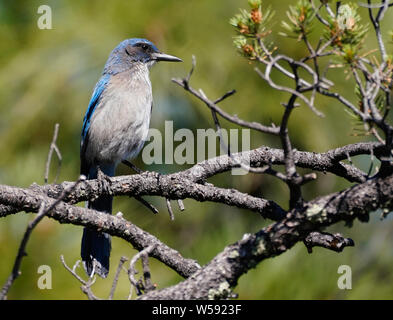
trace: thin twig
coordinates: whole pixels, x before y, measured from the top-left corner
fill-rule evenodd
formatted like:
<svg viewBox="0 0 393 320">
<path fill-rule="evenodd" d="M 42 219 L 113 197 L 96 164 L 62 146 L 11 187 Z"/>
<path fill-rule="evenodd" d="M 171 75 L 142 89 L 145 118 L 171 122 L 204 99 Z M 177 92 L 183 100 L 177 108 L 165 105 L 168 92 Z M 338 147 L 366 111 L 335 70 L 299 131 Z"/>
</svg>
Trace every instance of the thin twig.
<svg viewBox="0 0 393 320">
<path fill-rule="evenodd" d="M 247 172 L 256 173 L 263 173 L 272 168 L 269 166 L 265 166 L 261 168 L 252 168 L 247 164 L 241 161 L 234 157 L 230 149 L 230 146 L 224 140 L 222 133 L 222 129 L 215 109 L 211 108 L 211 111 L 215 126 L 220 139 L 220 144 L 225 153 L 233 160 L 236 164 Z M 199 89 L 199 92 L 202 98 L 205 103 L 209 108 L 212 103 L 205 94 L 202 89 Z M 229 97 L 233 91 L 227 93 L 222 97 L 215 101 L 221 101 L 225 99 L 224 97 Z"/>
<path fill-rule="evenodd" d="M 333 234 L 322 232 L 310 232 L 304 240 L 304 244 L 305 244 L 309 253 L 312 253 L 312 248 L 316 246 L 321 247 L 338 252 L 342 252 L 345 247 L 349 246 L 353 246 L 355 245 L 353 240 L 349 238 L 345 238 L 341 235 L 339 233 Z"/>
<path fill-rule="evenodd" d="M 140 196 L 134 196 L 134 198 L 146 207 L 155 214 L 159 213 L 159 210 L 157 208 L 147 201 Z"/>
<path fill-rule="evenodd" d="M 149 258 L 147 254 L 143 254 L 141 258 L 143 274 L 144 284 L 144 292 L 147 293 L 151 291 L 155 290 L 156 286 L 152 283 L 151 278 L 151 274 L 149 264 Z"/>
<path fill-rule="evenodd" d="M 57 122 L 55 125 L 54 132 L 47 159 L 45 167 L 44 183 L 48 183 L 50 167 L 50 165 L 52 158 L 54 150 L 58 158 L 58 166 L 55 181 L 56 182 L 59 175 L 62 162 L 62 156 L 56 144 L 58 136 L 59 129 L 59 125 Z"/>
<path fill-rule="evenodd" d="M 108 300 L 112 300 L 114 295 L 115 290 L 117 285 L 120 273 L 122 269 L 123 264 L 128 260 L 126 257 L 122 256 L 120 259 L 113 283 L 111 289 L 108 299 Z"/>
<path fill-rule="evenodd" d="M 184 211 L 185 209 L 185 207 L 183 201 L 180 199 L 177 200 L 177 201 L 180 211 Z"/>
<path fill-rule="evenodd" d="M 95 261 L 93 261 L 93 271 L 91 275 L 87 281 L 83 280 L 76 272 L 76 270 L 79 266 L 80 262 L 80 260 L 76 261 L 72 269 L 66 264 L 63 254 L 62 256 L 61 254 L 60 259 L 63 265 L 66 269 L 68 271 L 82 284 L 81 289 L 83 293 L 85 293 L 89 300 L 103 300 L 94 295 L 91 288 L 95 282 L 96 281 L 96 277 L 94 275 Z"/>
<path fill-rule="evenodd" d="M 134 198 L 138 201 L 145 206 L 155 214 L 159 213 L 159 210 L 154 206 L 140 196 L 135 196 Z M 143 174 L 145 171 L 137 167 L 129 161 L 127 160 L 123 160 L 122 163 L 134 170 L 137 174 Z M 177 202 L 180 210 L 184 212 L 185 208 L 183 201 L 180 199 L 178 199 Z"/>
<path fill-rule="evenodd" d="M 145 171 L 139 168 L 129 161 L 127 160 L 122 160 L 123 165 L 124 164 L 133 170 L 138 174 L 141 174 Z"/>
<path fill-rule="evenodd" d="M 303 201 L 302 199 L 301 188 L 302 179 L 297 172 L 295 163 L 293 150 L 290 138 L 288 132 L 288 122 L 293 109 L 295 107 L 296 95 L 292 95 L 290 98 L 288 103 L 285 107 L 285 111 L 282 118 L 280 129 L 280 136 L 281 142 L 284 152 L 284 160 L 286 176 L 286 182 L 289 188 L 290 192 L 290 208 L 292 209 L 298 206 L 301 206 Z"/>
<path fill-rule="evenodd" d="M 383 8 L 385 5 L 384 3 L 380 4 L 373 4 L 359 3 L 359 6 L 367 8 L 375 9 L 379 8 Z M 388 7 L 392 7 L 393 6 L 393 2 L 388 4 Z"/>
<path fill-rule="evenodd" d="M 385 47 L 382 37 L 380 26 L 380 22 L 383 18 L 385 13 L 390 5 L 389 5 L 388 1 L 384 0 L 381 1 L 381 5 L 376 16 L 373 15 L 372 9 L 372 5 L 371 0 L 368 0 L 368 8 L 369 16 L 374 28 L 376 34 L 377 40 L 381 55 L 383 61 L 384 61 L 388 58 Z"/>
<path fill-rule="evenodd" d="M 37 225 L 45 216 L 49 212 L 55 208 L 63 199 L 77 187 L 80 182 L 86 179 L 83 175 L 78 180 L 67 189 L 63 190 L 63 191 L 59 198 L 55 201 L 47 209 L 45 202 L 41 202 L 40 208 L 37 215 L 33 221 L 29 222 L 19 247 L 17 255 L 15 259 L 14 265 L 11 273 L 3 287 L 0 293 L 0 300 L 5 300 L 8 292 L 17 277 L 21 274 L 20 269 L 21 264 L 23 258 L 28 255 L 25 250 L 31 234 L 33 230 Z"/>
<path fill-rule="evenodd" d="M 184 79 L 172 79 L 173 82 L 179 85 L 188 91 L 193 95 L 207 104 L 208 104 L 209 108 L 214 110 L 218 114 L 225 119 L 231 122 L 240 126 L 265 133 L 274 134 L 278 134 L 278 127 L 265 126 L 257 122 L 249 122 L 239 118 L 237 116 L 233 116 L 224 111 L 211 101 L 205 101 L 199 92 L 188 85 L 184 84 Z"/>
<path fill-rule="evenodd" d="M 143 285 L 140 281 L 136 280 L 135 275 L 138 273 L 135 267 L 136 262 L 144 256 L 148 256 L 154 249 L 155 247 L 156 246 L 152 245 L 148 247 L 139 252 L 131 259 L 129 267 L 128 272 L 129 279 L 131 283 L 130 294 L 129 292 L 128 300 L 131 300 L 132 296 L 133 288 L 134 288 L 137 295 L 141 295 L 142 293 Z"/>
<path fill-rule="evenodd" d="M 171 220 L 173 221 L 175 219 L 172 207 L 170 201 L 170 199 L 166 198 L 166 203 L 169 215 Z"/>
</svg>

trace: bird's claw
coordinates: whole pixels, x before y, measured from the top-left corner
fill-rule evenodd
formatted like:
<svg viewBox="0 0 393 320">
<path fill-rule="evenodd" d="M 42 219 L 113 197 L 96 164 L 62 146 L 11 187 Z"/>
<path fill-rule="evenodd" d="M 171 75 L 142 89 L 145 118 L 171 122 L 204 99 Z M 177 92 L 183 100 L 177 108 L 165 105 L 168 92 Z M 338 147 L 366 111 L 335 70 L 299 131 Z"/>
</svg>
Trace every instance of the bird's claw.
<svg viewBox="0 0 393 320">
<path fill-rule="evenodd" d="M 101 189 L 104 190 L 105 193 L 110 194 L 111 192 L 111 182 L 112 184 L 111 177 L 110 177 L 103 172 L 100 168 L 101 167 L 97 167 L 97 179 L 101 186 Z"/>
</svg>

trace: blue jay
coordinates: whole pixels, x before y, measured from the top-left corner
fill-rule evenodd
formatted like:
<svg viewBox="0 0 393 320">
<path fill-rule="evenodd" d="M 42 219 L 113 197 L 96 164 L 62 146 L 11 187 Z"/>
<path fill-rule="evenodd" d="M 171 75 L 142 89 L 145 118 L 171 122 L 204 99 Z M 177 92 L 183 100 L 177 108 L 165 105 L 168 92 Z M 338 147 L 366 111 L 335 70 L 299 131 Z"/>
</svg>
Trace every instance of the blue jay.
<svg viewBox="0 0 393 320">
<path fill-rule="evenodd" d="M 106 63 L 101 77 L 95 87 L 83 121 L 80 152 L 81 168 L 81 173 L 89 179 L 99 178 L 101 173 L 108 176 L 114 176 L 116 167 L 121 161 L 133 158 L 137 156 L 147 138 L 152 108 L 152 89 L 149 77 L 149 70 L 157 61 L 169 61 L 178 62 L 182 60 L 174 56 L 161 53 L 153 43 L 145 39 L 134 38 L 125 40 L 118 45 L 111 53 Z M 109 235 L 86 227 L 83 231 L 81 250 L 81 255 L 86 272 L 90 277 L 94 272 L 105 279 L 109 271 L 109 259 L 111 247 L 111 240 Z M 88 207 L 111 215 L 112 207 L 112 196 L 101 196 L 96 199 L 88 202 Z"/>
</svg>

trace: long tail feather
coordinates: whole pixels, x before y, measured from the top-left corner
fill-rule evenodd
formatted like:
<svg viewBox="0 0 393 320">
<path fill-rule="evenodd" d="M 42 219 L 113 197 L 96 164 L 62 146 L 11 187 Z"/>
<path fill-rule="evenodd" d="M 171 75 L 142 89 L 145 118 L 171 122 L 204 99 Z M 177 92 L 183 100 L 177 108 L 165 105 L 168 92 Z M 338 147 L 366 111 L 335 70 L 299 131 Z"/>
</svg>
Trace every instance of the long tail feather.
<svg viewBox="0 0 393 320">
<path fill-rule="evenodd" d="M 81 256 L 87 274 L 90 276 L 94 273 L 98 274 L 101 278 L 106 278 L 109 271 L 109 262 L 111 247 L 111 239 L 110 235 L 87 227 L 85 227 L 83 231 L 81 250 Z M 112 204 L 113 196 L 100 196 L 100 197 L 93 201 L 88 201 L 88 207 L 92 209 L 110 214 L 112 213 Z M 110 167 L 102 168 L 103 173 L 109 176 L 114 176 L 114 167 Z M 89 179 L 95 179 L 97 176 L 97 169 L 90 169 L 88 176 Z"/>
</svg>

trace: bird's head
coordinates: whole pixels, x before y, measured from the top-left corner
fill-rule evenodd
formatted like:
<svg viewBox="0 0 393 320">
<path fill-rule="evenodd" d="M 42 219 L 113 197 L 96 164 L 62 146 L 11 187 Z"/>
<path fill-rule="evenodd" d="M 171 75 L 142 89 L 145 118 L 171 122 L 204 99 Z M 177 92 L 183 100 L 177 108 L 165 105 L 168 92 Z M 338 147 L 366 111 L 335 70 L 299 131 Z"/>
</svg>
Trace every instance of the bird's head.
<svg viewBox="0 0 393 320">
<path fill-rule="evenodd" d="M 145 64 L 149 67 L 160 61 L 182 62 L 180 58 L 160 52 L 156 46 L 151 42 L 149 40 L 137 38 L 133 38 L 122 41 L 111 53 L 105 66 L 104 73 L 114 74 L 132 69 L 136 64 Z"/>
</svg>

